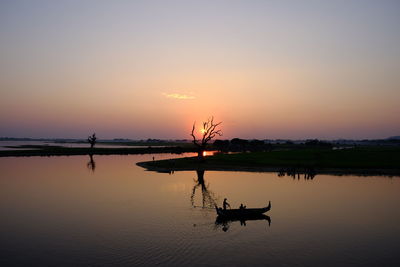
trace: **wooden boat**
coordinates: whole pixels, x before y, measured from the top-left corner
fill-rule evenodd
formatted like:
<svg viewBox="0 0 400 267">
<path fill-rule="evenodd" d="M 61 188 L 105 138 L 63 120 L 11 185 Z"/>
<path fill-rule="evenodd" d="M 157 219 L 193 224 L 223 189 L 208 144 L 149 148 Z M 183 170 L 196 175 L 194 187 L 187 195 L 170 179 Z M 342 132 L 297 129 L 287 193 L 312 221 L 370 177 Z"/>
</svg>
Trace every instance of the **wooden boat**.
<svg viewBox="0 0 400 267">
<path fill-rule="evenodd" d="M 218 216 L 225 217 L 233 218 L 248 217 L 260 215 L 270 210 L 271 208 L 271 203 L 269 200 L 269 203 L 267 207 L 261 208 L 254 208 L 234 209 L 227 209 L 225 210 L 216 206 L 216 211 Z"/>
</svg>

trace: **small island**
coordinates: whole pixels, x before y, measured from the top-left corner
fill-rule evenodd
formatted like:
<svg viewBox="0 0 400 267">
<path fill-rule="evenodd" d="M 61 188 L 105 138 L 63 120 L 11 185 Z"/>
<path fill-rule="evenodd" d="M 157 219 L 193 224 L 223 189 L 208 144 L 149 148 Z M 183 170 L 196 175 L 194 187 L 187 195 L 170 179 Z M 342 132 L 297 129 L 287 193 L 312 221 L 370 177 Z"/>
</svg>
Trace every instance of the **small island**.
<svg viewBox="0 0 400 267">
<path fill-rule="evenodd" d="M 151 171 L 165 172 L 174 171 L 205 170 L 228 171 L 282 172 L 309 173 L 350 174 L 373 175 L 391 175 L 396 176 L 400 175 L 400 147 L 382 147 L 384 146 L 357 147 L 345 149 L 321 148 L 316 147 L 310 148 L 300 146 L 293 146 L 289 149 L 278 149 L 269 151 L 253 152 L 225 153 L 216 153 L 215 155 L 206 157 L 203 161 L 199 161 L 197 157 L 192 157 L 136 163 L 138 165 Z"/>
</svg>

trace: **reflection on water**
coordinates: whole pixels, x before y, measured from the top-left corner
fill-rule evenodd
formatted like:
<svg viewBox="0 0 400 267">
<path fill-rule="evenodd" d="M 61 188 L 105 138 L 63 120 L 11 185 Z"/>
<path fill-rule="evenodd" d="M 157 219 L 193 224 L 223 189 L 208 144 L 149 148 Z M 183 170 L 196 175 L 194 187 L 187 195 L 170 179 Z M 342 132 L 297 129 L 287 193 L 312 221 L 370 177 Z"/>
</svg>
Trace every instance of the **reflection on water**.
<svg viewBox="0 0 400 267">
<path fill-rule="evenodd" d="M 195 184 L 193 187 L 191 196 L 190 198 L 192 207 L 196 207 L 195 202 L 195 200 L 196 190 L 200 188 L 202 203 L 201 207 L 203 208 L 207 208 L 214 209 L 214 208 L 217 204 L 218 198 L 216 198 L 213 192 L 209 190 L 209 184 L 206 184 L 204 177 L 205 171 L 203 170 L 198 170 L 196 171 L 197 177 L 198 178 L 194 180 Z"/>
<path fill-rule="evenodd" d="M 166 154 L 165 155 L 96 156 L 92 158 L 85 156 L 55 157 L 0 158 L 0 226 L 1 266 L 152 266 L 157 265 L 180 266 L 196 265 L 213 266 L 237 265 L 260 266 L 293 266 L 297 265 L 316 266 L 399 266 L 400 214 L 398 207 L 400 200 L 400 178 L 370 177 L 320 175 L 312 181 L 301 179 L 293 183 L 293 177 L 286 175 L 278 178 L 276 173 L 260 173 L 213 171 L 196 173 L 192 171 L 176 172 L 172 175 L 146 171 L 134 164 L 139 161 L 183 156 Z M 244 202 L 248 207 L 263 207 L 270 198 L 275 207 L 267 213 L 271 218 L 250 218 L 243 221 L 216 221 L 216 212 L 211 206 L 213 202 L 218 202 L 226 196 L 233 208 Z M 95 167 L 95 172 L 87 171 L 88 162 Z"/>
<path fill-rule="evenodd" d="M 207 209 L 214 210 L 218 206 L 219 198 L 215 197 L 215 195 L 209 188 L 210 186 L 208 182 L 207 185 L 204 178 L 205 172 L 204 170 L 196 170 L 197 177 L 198 178 L 194 180 L 195 184 L 193 187 L 191 196 L 190 198 L 192 207 L 196 208 L 199 207 L 204 209 L 209 208 Z M 222 229 L 225 233 L 229 228 L 229 227 L 232 222 L 239 221 L 241 226 L 246 226 L 246 221 L 253 220 L 267 220 L 269 227 L 271 223 L 271 219 L 269 216 L 262 214 L 258 214 L 256 215 L 252 215 L 242 216 L 235 218 L 229 218 L 217 216 L 215 223 L 216 226 L 222 226 Z M 196 206 L 195 203 L 196 190 L 199 191 L 196 189 L 200 189 L 201 195 L 201 200 L 202 206 Z"/>
<path fill-rule="evenodd" d="M 313 180 L 316 175 L 316 173 L 315 169 L 311 167 L 309 168 L 300 168 L 292 167 L 290 168 L 283 168 L 279 170 L 278 175 L 280 177 L 289 176 L 295 179 L 299 180 L 301 176 L 305 180 Z"/>
<path fill-rule="evenodd" d="M 95 171 L 96 165 L 95 160 L 94 162 L 93 154 L 89 154 L 89 161 L 87 163 L 87 168 L 93 172 Z"/>
<path fill-rule="evenodd" d="M 52 146 L 73 147 L 82 147 L 86 148 L 89 147 L 89 144 L 85 142 L 86 143 L 70 143 L 66 142 L 44 141 L 36 141 L 23 140 L 19 141 L 0 141 L 0 150 L 22 150 L 33 149 L 31 148 L 16 148 L 14 147 L 26 145 L 47 146 Z M 104 143 L 101 142 L 96 144 L 96 148 L 138 148 L 149 147 L 147 146 L 141 146 L 123 145 Z M 166 147 L 164 146 L 150 146 L 153 147 Z"/>
<path fill-rule="evenodd" d="M 229 219 L 225 217 L 217 216 L 215 223 L 216 227 L 221 226 L 222 230 L 225 232 L 227 232 L 229 228 L 231 223 L 239 221 L 241 226 L 246 226 L 246 221 L 266 220 L 268 222 L 268 226 L 272 225 L 271 224 L 271 220 L 270 216 L 262 214 L 258 214 L 260 215 L 255 215 L 251 216 L 236 218 L 229 218 Z"/>
</svg>

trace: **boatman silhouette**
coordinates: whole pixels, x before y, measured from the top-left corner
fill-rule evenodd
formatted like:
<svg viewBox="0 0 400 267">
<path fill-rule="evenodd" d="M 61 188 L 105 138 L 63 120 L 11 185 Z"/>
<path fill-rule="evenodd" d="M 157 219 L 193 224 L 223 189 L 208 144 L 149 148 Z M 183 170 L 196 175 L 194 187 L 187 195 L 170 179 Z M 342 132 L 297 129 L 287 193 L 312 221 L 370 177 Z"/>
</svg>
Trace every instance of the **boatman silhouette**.
<svg viewBox="0 0 400 267">
<path fill-rule="evenodd" d="M 224 198 L 223 205 L 223 209 L 226 210 L 229 205 L 229 208 L 231 208 L 230 204 L 227 202 L 227 198 Z"/>
</svg>

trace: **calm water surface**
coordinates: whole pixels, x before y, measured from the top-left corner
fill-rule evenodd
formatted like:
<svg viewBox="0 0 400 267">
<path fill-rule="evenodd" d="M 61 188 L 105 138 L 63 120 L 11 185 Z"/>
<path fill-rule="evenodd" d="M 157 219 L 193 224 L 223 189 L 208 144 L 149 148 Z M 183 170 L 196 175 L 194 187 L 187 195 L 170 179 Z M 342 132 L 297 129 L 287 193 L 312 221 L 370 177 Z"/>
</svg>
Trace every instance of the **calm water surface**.
<svg viewBox="0 0 400 267">
<path fill-rule="evenodd" d="M 159 265 L 180 266 L 189 265 L 218 266 L 225 265 L 242 266 L 400 266 L 400 178 L 317 175 L 314 179 L 294 179 L 288 176 L 280 177 L 275 173 L 211 172 L 200 173 L 192 172 L 158 173 L 145 171 L 134 164 L 139 161 L 151 160 L 153 155 L 133 155 L 129 156 L 94 156 L 92 162 L 88 156 L 54 157 L 0 158 L 0 248 L 0 266 L 122 266 Z M 268 220 L 216 223 L 215 211 L 209 208 L 215 201 L 220 204 L 225 196 L 234 208 L 243 203 L 249 207 L 262 207 L 271 199 L 270 226 Z M 156 159 L 177 157 L 173 155 L 155 155 Z"/>
<path fill-rule="evenodd" d="M 35 145 L 39 145 L 41 146 L 45 145 L 52 146 L 73 147 L 89 147 L 91 146 L 87 143 L 59 143 L 48 141 L 0 141 L 0 151 L 5 150 L 30 150 L 33 148 L 21 148 L 7 147 L 10 146 Z M 141 146 L 119 145 L 107 144 L 101 143 L 97 143 L 95 148 L 138 148 L 149 147 L 147 146 Z M 150 146 L 153 147 L 166 147 L 164 146 Z"/>
</svg>

